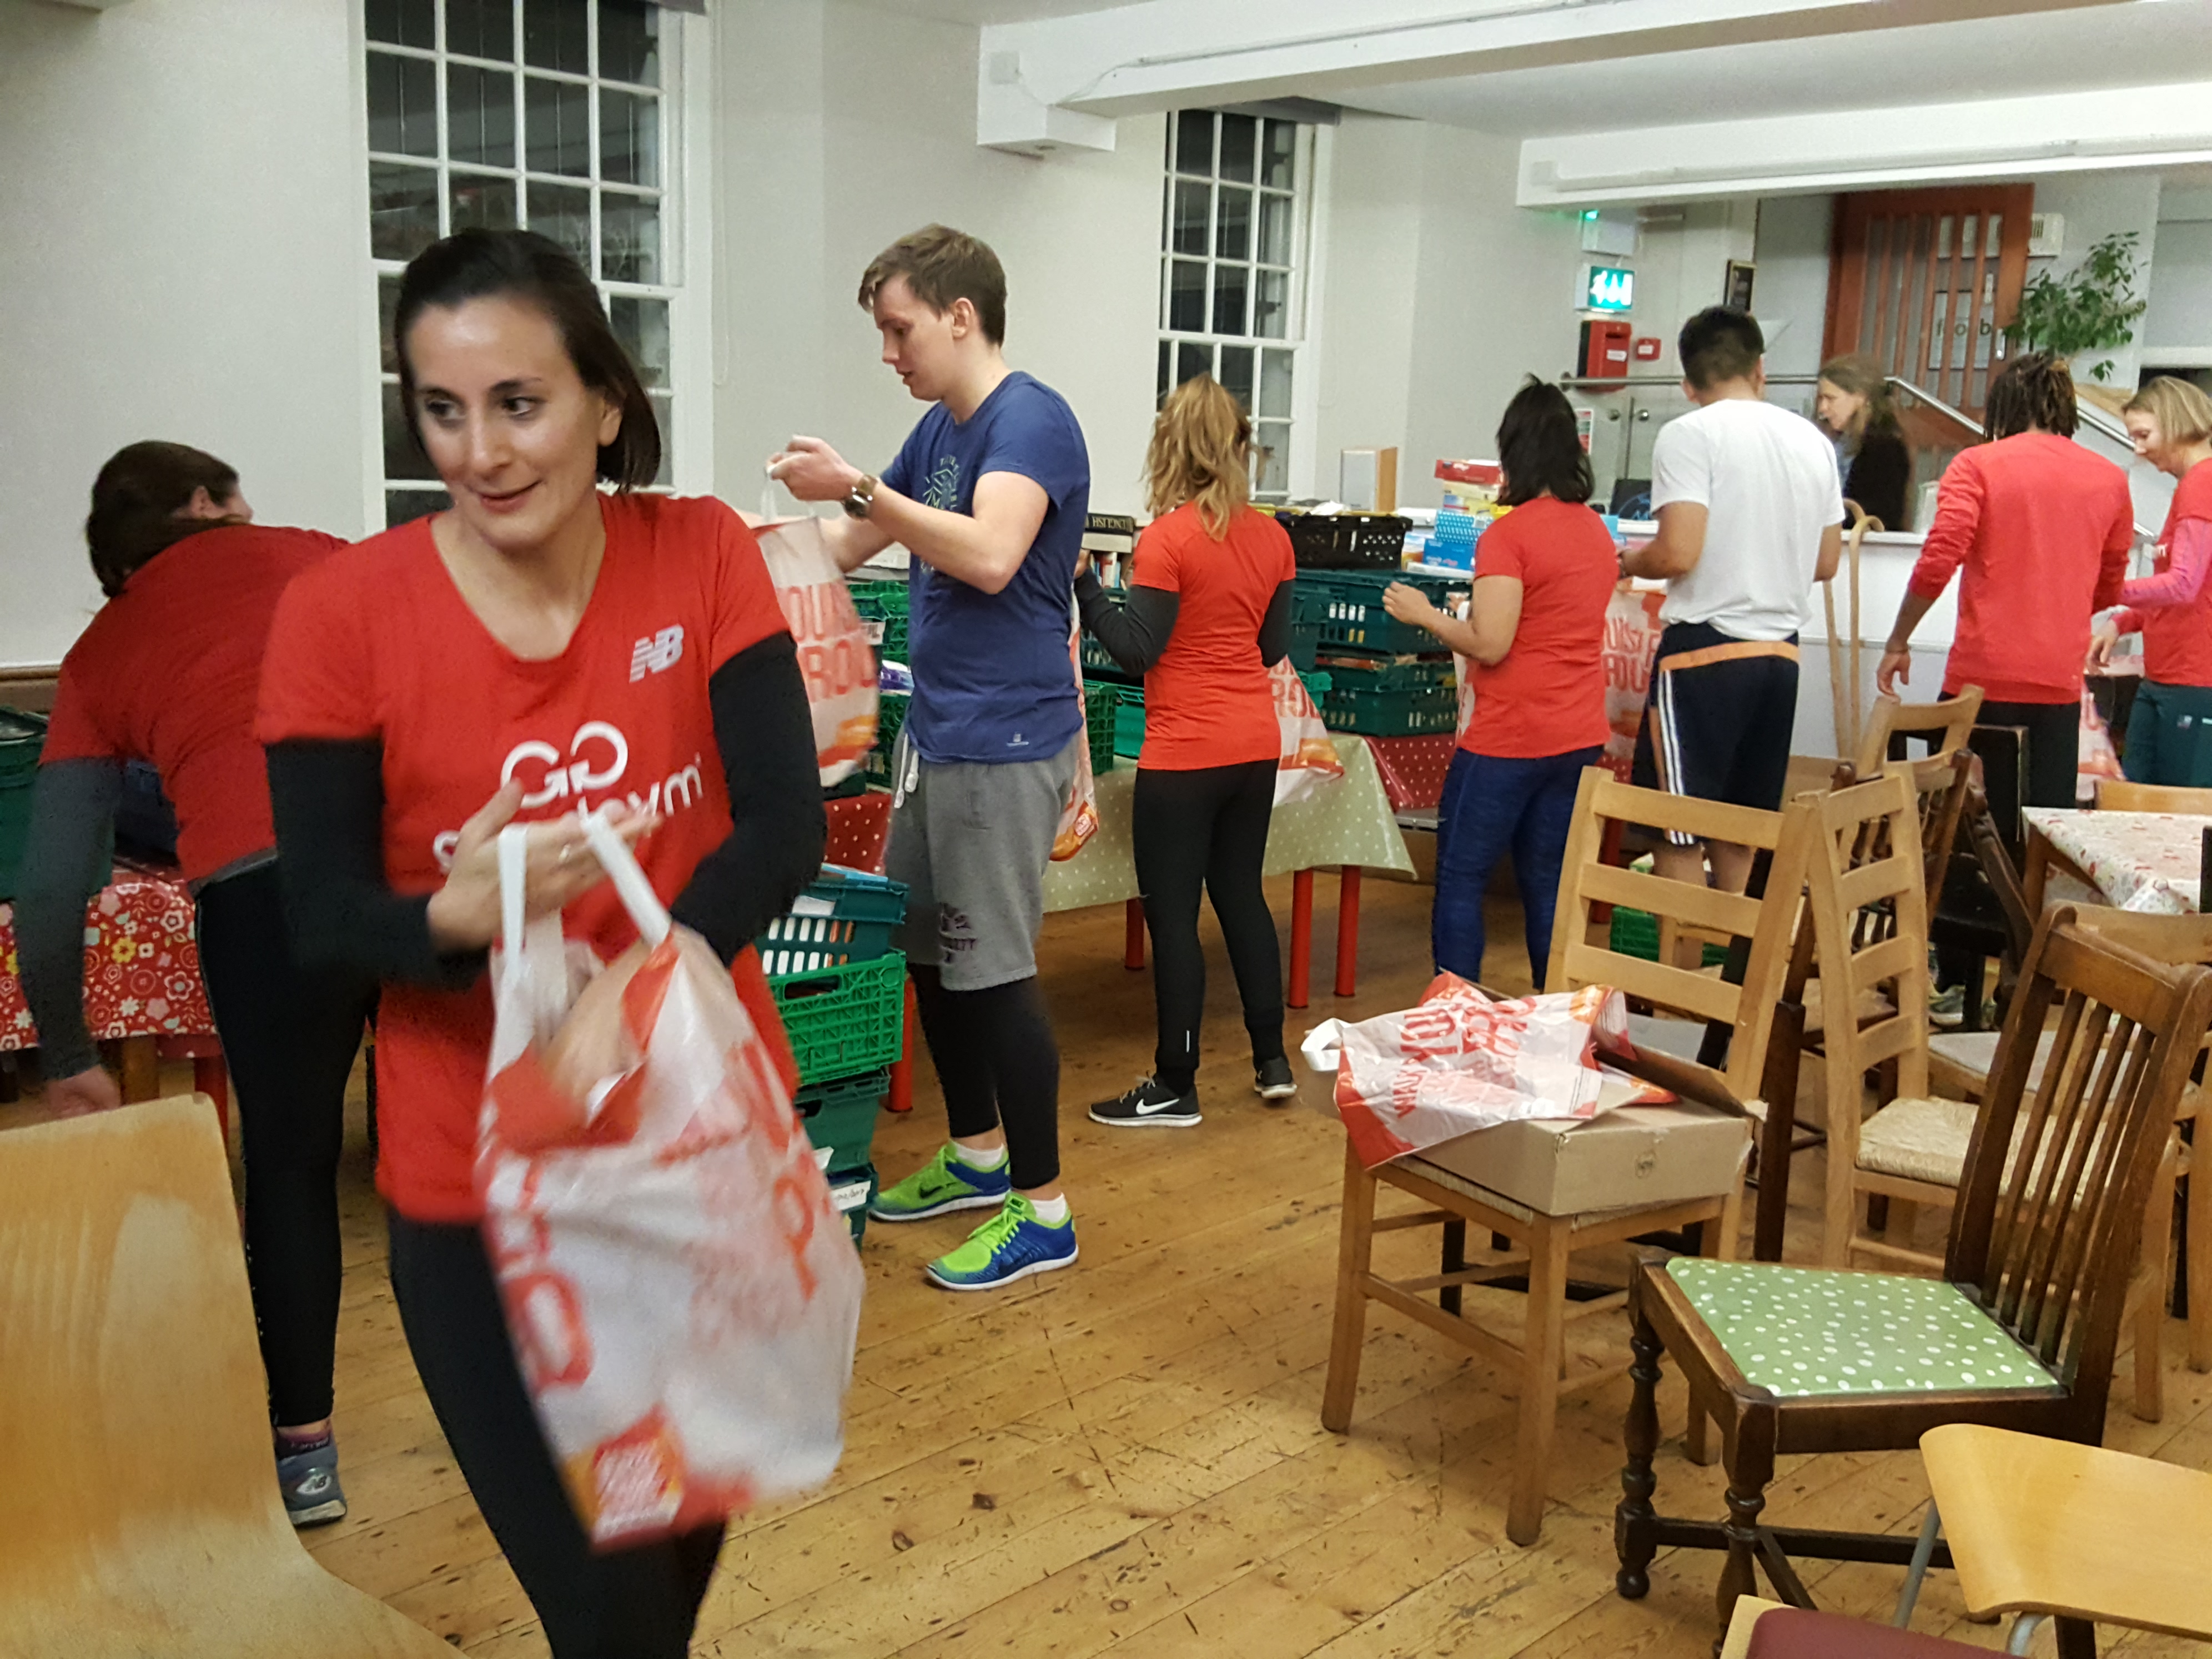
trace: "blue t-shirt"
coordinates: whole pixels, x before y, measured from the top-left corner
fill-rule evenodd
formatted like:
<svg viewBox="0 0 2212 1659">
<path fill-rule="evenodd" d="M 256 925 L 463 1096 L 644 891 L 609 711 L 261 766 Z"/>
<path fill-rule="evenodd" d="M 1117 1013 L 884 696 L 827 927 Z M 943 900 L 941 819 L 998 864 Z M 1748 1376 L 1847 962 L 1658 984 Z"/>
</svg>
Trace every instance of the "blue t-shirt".
<svg viewBox="0 0 2212 1659">
<path fill-rule="evenodd" d="M 1067 402 L 1024 372 L 1009 374 L 963 424 L 939 404 L 922 418 L 881 479 L 885 485 L 931 507 L 972 514 L 975 484 L 988 472 L 1015 472 L 1040 484 L 1049 501 L 1036 539 L 1006 588 L 993 595 L 915 562 L 911 574 L 908 660 L 915 684 L 905 729 L 920 757 L 933 763 L 1036 762 L 1055 757 L 1085 725 L 1069 653 L 1073 572 L 1087 514 L 1090 476 L 1086 446 Z"/>
</svg>

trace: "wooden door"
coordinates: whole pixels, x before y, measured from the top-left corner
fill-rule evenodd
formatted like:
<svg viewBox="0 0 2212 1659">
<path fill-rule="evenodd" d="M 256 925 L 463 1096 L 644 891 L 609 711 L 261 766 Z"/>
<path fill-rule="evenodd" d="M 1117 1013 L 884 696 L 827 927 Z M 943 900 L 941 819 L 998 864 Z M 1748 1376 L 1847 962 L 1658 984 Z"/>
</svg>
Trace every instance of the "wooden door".
<svg viewBox="0 0 2212 1659">
<path fill-rule="evenodd" d="M 1853 193 L 1838 198 L 1824 356 L 1856 351 L 1871 355 L 1892 374 L 1978 420 L 1991 375 L 2006 356 L 2002 331 L 2014 319 L 2025 283 L 2033 185 L 2014 185 Z"/>
</svg>

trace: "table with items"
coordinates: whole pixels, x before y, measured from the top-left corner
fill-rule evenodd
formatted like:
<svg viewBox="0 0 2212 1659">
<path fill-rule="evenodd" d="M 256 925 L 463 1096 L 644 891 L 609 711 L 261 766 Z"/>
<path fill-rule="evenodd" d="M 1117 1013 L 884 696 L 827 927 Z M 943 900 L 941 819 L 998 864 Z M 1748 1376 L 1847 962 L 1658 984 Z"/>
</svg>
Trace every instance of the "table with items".
<svg viewBox="0 0 2212 1659">
<path fill-rule="evenodd" d="M 2124 909 L 2145 914 L 2186 915 L 2201 908 L 2200 877 L 2206 830 L 2212 828 L 2212 816 L 2031 807 L 2022 812 L 2028 836 L 2023 883 L 2031 914 L 2040 914 L 2051 873 L 2070 876 L 2094 889 L 2101 901 Z"/>
</svg>

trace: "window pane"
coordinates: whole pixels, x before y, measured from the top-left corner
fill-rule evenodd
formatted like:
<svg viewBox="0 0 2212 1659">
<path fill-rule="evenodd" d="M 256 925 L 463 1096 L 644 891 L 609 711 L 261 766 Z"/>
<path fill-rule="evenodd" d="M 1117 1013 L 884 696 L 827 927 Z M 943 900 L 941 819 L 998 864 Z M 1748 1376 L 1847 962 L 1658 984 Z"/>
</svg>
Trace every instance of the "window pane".
<svg viewBox="0 0 2212 1659">
<path fill-rule="evenodd" d="M 1253 182 L 1258 123 L 1254 117 L 1224 114 L 1222 118 L 1220 177 L 1225 180 L 1248 184 Z"/>
<path fill-rule="evenodd" d="M 601 195 L 601 256 L 599 275 L 603 279 L 641 283 L 655 283 L 660 280 L 659 212 L 658 202 L 607 192 Z"/>
<path fill-rule="evenodd" d="M 402 409 L 398 385 L 387 382 L 382 386 L 382 429 L 384 475 L 388 480 L 436 480 L 436 473 L 417 447 Z"/>
<path fill-rule="evenodd" d="M 1256 426 L 1254 442 L 1255 475 L 1255 494 L 1278 497 L 1287 493 L 1287 469 L 1290 428 L 1287 423 L 1261 422 Z"/>
<path fill-rule="evenodd" d="M 653 388 L 669 385 L 670 348 L 668 302 L 659 299 L 618 295 L 611 296 L 608 302 L 611 324 L 617 337 L 629 354 L 644 384 Z"/>
<path fill-rule="evenodd" d="M 396 373 L 398 368 L 393 336 L 393 326 L 401 281 L 398 274 L 380 274 L 378 280 L 379 331 L 380 368 L 385 374 Z"/>
<path fill-rule="evenodd" d="M 1176 172 L 1209 177 L 1212 171 L 1213 115 L 1209 112 L 1187 111 L 1176 114 Z"/>
<path fill-rule="evenodd" d="M 365 33 L 369 40 L 427 49 L 434 47 L 434 0 L 368 0 L 365 9 Z"/>
<path fill-rule="evenodd" d="M 589 49 L 587 30 L 587 0 L 525 0 L 525 59 L 532 66 L 582 75 L 589 73 Z"/>
<path fill-rule="evenodd" d="M 1220 349 L 1218 378 L 1222 386 L 1249 410 L 1251 404 L 1255 358 L 1255 348 L 1224 345 Z"/>
<path fill-rule="evenodd" d="M 1224 186 L 1220 191 L 1220 207 L 1216 240 L 1216 257 L 1227 259 L 1243 260 L 1250 258 L 1252 192 L 1249 190 Z"/>
<path fill-rule="evenodd" d="M 451 174 L 450 232 L 471 228 L 508 229 L 519 226 L 516 182 L 511 176 L 477 175 L 456 172 Z"/>
<path fill-rule="evenodd" d="M 1294 353 L 1287 349 L 1271 349 L 1261 351 L 1261 378 L 1256 414 L 1264 418 L 1288 419 L 1291 414 Z"/>
<path fill-rule="evenodd" d="M 526 79 L 527 161 L 531 171 L 590 177 L 589 92 L 586 87 L 534 77 Z"/>
<path fill-rule="evenodd" d="M 600 95 L 601 147 L 601 178 L 605 180 L 654 187 L 659 186 L 659 99 L 604 89 Z"/>
<path fill-rule="evenodd" d="M 1247 308 L 1249 269 L 1243 266 L 1217 265 L 1214 271 L 1214 280 L 1212 332 L 1222 335 L 1243 336 L 1248 333 Z"/>
<path fill-rule="evenodd" d="M 1208 184 L 1179 179 L 1173 182 L 1174 211 L 1172 252 L 1203 256 L 1206 249 L 1211 215 L 1212 188 Z"/>
<path fill-rule="evenodd" d="M 1195 376 L 1212 373 L 1213 347 L 1209 343 L 1182 342 L 1177 343 L 1176 380 L 1178 385 Z"/>
<path fill-rule="evenodd" d="M 514 77 L 508 71 L 481 70 L 456 64 L 448 65 L 447 78 L 449 159 L 509 167 L 516 166 Z"/>
<path fill-rule="evenodd" d="M 1179 331 L 1199 332 L 1206 329 L 1206 266 L 1200 261 L 1175 260 L 1171 273 L 1168 309 L 1167 327 Z"/>
<path fill-rule="evenodd" d="M 439 238 L 438 178 L 434 169 L 371 161 L 370 169 L 372 255 L 377 258 L 409 260 Z"/>
<path fill-rule="evenodd" d="M 652 86 L 660 85 L 658 31 L 659 8 L 635 0 L 599 0 L 599 75 L 605 79 Z"/>
<path fill-rule="evenodd" d="M 449 52 L 507 62 L 514 60 L 512 0 L 446 0 L 447 45 Z"/>
<path fill-rule="evenodd" d="M 666 394 L 655 392 L 649 395 L 659 428 L 661 445 L 659 466 L 653 483 L 660 487 L 672 487 L 675 438 L 672 422 L 672 399 Z"/>
<path fill-rule="evenodd" d="M 1172 348 L 1170 342 L 1164 339 L 1159 342 L 1157 384 L 1156 402 L 1164 401 L 1170 387 L 1170 375 L 1172 359 Z"/>
<path fill-rule="evenodd" d="M 592 266 L 591 192 L 586 187 L 546 184 L 533 180 L 527 182 L 527 228 L 544 234 L 568 249 L 588 271 Z"/>
<path fill-rule="evenodd" d="M 1286 265 L 1291 263 L 1295 199 L 1291 196 L 1271 194 L 1262 195 L 1260 204 L 1260 230 L 1257 258 L 1263 264 Z"/>
<path fill-rule="evenodd" d="M 386 495 L 386 528 L 393 527 L 447 508 L 451 506 L 450 497 L 441 490 L 387 490 Z"/>
<path fill-rule="evenodd" d="M 1279 271 L 1262 270 L 1257 273 L 1257 291 L 1252 333 L 1265 338 L 1288 338 L 1288 275 Z"/>
<path fill-rule="evenodd" d="M 1297 127 L 1293 122 L 1270 119 L 1266 122 L 1265 143 L 1261 160 L 1261 184 L 1269 189 L 1289 190 L 1294 188 Z"/>
<path fill-rule="evenodd" d="M 431 62 L 371 52 L 367 59 L 369 148 L 374 151 L 435 157 L 438 150 L 434 66 Z"/>
</svg>

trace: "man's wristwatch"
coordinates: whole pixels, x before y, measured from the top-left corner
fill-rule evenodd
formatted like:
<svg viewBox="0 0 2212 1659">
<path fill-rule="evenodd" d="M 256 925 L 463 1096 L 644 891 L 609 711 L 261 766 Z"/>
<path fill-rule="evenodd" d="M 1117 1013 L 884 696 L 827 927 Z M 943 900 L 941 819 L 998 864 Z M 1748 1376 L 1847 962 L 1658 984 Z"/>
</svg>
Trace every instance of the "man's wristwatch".
<svg viewBox="0 0 2212 1659">
<path fill-rule="evenodd" d="M 872 475 L 862 474 L 842 502 L 847 514 L 855 519 L 865 520 L 870 516 L 874 495 L 879 480 Z"/>
</svg>

